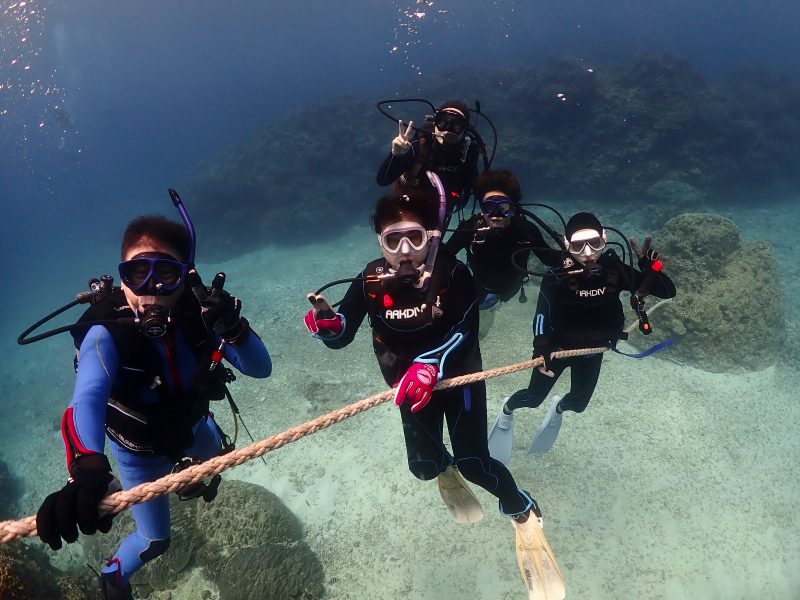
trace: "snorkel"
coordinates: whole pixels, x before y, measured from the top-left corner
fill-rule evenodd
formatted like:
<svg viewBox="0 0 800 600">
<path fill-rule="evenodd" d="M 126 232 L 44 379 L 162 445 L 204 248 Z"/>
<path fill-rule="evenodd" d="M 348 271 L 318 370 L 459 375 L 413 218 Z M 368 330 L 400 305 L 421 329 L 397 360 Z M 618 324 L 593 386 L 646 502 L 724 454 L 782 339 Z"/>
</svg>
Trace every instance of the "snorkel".
<svg viewBox="0 0 800 600">
<path fill-rule="evenodd" d="M 172 320 L 171 309 L 159 304 L 149 304 L 144 307 L 141 315 L 137 314 L 137 318 L 148 337 L 157 338 L 165 335 Z M 194 269 L 194 264 L 196 248 L 196 235 L 193 224 L 177 191 L 168 187 L 168 192 L 173 204 L 179 213 L 190 238 L 190 246 L 187 261 L 187 269 Z"/>
<path fill-rule="evenodd" d="M 446 216 L 447 206 L 446 195 L 443 184 L 437 174 L 431 171 L 426 171 L 429 180 L 438 193 L 439 201 L 438 228 L 432 236 L 430 243 L 430 248 L 423 272 L 421 278 L 424 286 L 428 285 L 432 274 L 441 240 L 442 234 L 441 230 L 444 226 Z"/>
<path fill-rule="evenodd" d="M 179 195 L 176 190 L 169 188 L 168 191 L 171 199 L 175 207 L 178 211 L 185 226 L 189 234 L 191 242 L 187 264 L 190 269 L 194 269 L 195 265 L 196 239 L 196 233 L 192 222 Z"/>
</svg>

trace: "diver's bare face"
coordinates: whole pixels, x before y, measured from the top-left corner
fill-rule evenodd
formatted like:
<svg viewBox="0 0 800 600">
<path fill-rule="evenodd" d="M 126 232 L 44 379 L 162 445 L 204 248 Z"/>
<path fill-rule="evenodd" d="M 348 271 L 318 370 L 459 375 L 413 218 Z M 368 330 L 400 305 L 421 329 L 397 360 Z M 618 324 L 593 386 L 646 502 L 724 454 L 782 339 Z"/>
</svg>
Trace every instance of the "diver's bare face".
<svg viewBox="0 0 800 600">
<path fill-rule="evenodd" d="M 136 295 L 124 282 L 120 284 L 129 306 L 138 314 L 143 313 L 147 305 L 157 305 L 167 309 L 173 309 L 183 291 L 183 285 L 170 295 Z M 143 255 L 164 254 L 177 261 L 182 261 L 178 252 L 173 248 L 154 240 L 147 238 L 142 238 L 127 251 L 123 257 L 124 262 Z"/>
</svg>

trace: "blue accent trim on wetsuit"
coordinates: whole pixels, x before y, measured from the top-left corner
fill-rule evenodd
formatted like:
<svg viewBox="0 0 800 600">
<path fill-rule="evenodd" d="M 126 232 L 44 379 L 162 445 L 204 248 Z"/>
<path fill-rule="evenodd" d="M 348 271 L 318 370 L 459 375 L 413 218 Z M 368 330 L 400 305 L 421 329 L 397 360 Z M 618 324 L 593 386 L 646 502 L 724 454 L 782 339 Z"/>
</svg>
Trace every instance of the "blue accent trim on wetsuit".
<svg viewBox="0 0 800 600">
<path fill-rule="evenodd" d="M 446 360 L 451 351 L 457 347 L 464 340 L 464 334 L 458 331 L 448 340 L 438 347 L 434 349 L 421 354 L 415 358 L 413 362 L 417 362 L 427 364 L 433 364 L 439 366 L 439 373 L 437 381 L 442 379 Z M 440 357 L 436 356 L 444 350 Z"/>
<path fill-rule="evenodd" d="M 498 294 L 487 292 L 483 297 L 479 307 L 479 311 L 488 310 L 496 306 L 500 301 L 500 297 Z"/>
<path fill-rule="evenodd" d="M 627 353 L 619 351 L 616 347 L 616 342 L 611 346 L 611 350 L 616 353 L 630 358 L 641 359 L 645 358 L 655 353 L 673 345 L 675 340 L 672 337 L 666 340 L 652 346 L 646 350 L 640 353 Z"/>
<path fill-rule="evenodd" d="M 523 490 L 518 490 L 519 495 L 521 496 L 526 505 L 525 509 L 519 512 L 511 513 L 507 513 L 504 509 L 501 502 L 499 502 L 499 511 L 502 516 L 513 517 L 525 513 L 533 508 L 536 502 Z"/>
</svg>

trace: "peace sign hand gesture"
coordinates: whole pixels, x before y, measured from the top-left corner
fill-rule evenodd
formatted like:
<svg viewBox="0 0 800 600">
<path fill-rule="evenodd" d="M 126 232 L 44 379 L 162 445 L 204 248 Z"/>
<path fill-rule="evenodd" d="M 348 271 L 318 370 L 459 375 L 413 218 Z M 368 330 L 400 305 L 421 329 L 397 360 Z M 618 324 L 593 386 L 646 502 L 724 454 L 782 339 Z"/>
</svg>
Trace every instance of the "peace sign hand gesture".
<svg viewBox="0 0 800 600">
<path fill-rule="evenodd" d="M 224 273 L 217 273 L 212 282 L 210 290 L 205 286 L 196 270 L 190 269 L 188 278 L 189 284 L 201 307 L 201 316 L 204 324 L 208 330 L 217 334 L 228 342 L 238 339 L 246 326 L 240 316 L 241 302 L 238 298 L 233 297 L 223 288 L 226 278 Z"/>
<path fill-rule="evenodd" d="M 634 237 L 629 238 L 632 250 L 636 255 L 638 259 L 638 265 L 642 272 L 648 272 L 651 270 L 660 271 L 662 262 L 660 253 L 651 247 L 652 240 L 651 236 L 645 236 L 643 246 L 639 245 L 638 240 Z"/>
<path fill-rule="evenodd" d="M 411 140 L 413 129 L 413 121 L 408 122 L 408 126 L 404 132 L 403 121 L 399 119 L 398 124 L 398 134 L 392 141 L 391 152 L 393 156 L 401 156 L 407 154 L 411 147 L 410 138 Z"/>
</svg>

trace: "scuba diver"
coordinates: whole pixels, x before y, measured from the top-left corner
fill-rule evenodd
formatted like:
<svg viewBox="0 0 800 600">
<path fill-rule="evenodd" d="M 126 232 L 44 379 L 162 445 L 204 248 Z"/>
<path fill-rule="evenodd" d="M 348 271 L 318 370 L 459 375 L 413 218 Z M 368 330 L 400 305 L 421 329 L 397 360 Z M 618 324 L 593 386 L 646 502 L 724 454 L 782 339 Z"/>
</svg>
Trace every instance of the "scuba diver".
<svg viewBox="0 0 800 600">
<path fill-rule="evenodd" d="M 350 285 L 336 313 L 320 291 L 308 296 L 314 308 L 305 315 L 306 328 L 329 348 L 340 349 L 350 344 L 366 316 L 371 326 L 374 352 L 386 384 L 396 387 L 394 401 L 400 410 L 410 472 L 423 481 L 437 479 L 440 494 L 457 523 L 475 523 L 483 517 L 482 507 L 461 476 L 485 489 L 499 499 L 500 514 L 510 517 L 517 531 L 518 549 L 528 573 L 522 572 L 530 586 L 564 589 L 559 571 L 541 530 L 541 512 L 532 496 L 519 488 L 504 465 L 490 457 L 486 439 L 486 387 L 483 381 L 460 387 L 434 391 L 434 386 L 444 376 L 450 377 L 480 371 L 482 364 L 477 334 L 479 301 L 469 269 L 439 245 L 441 221 L 435 213 L 436 199 L 428 189 L 409 188 L 403 193 L 396 192 L 379 200 L 372 220 L 383 256 L 369 263 Z M 443 427 L 446 420 L 453 452 L 449 452 L 443 441 Z M 544 582 L 530 582 L 531 573 L 543 573 Z M 440 208 L 446 202 L 439 182 Z"/>
<path fill-rule="evenodd" d="M 434 172 L 440 177 L 446 191 L 448 202 L 446 226 L 454 210 L 463 210 L 471 193 L 473 183 L 478 173 L 478 158 L 485 150 L 479 136 L 470 123 L 470 110 L 465 103 L 459 100 L 451 100 L 444 103 L 436 110 L 430 121 L 421 128 L 415 128 L 412 120 L 405 126 L 402 120 L 398 120 L 398 134 L 392 141 L 390 153 L 380 166 L 376 177 L 378 185 L 385 186 L 397 183 L 401 187 L 427 186 L 426 170 Z"/>
<path fill-rule="evenodd" d="M 46 498 L 37 513 L 38 536 L 54 550 L 78 539 L 78 530 L 87 535 L 110 531 L 112 515 L 98 516 L 98 504 L 108 493 L 119 489 L 104 451 L 105 436 L 116 463 L 123 490 L 149 482 L 233 448 L 209 411 L 209 400 L 224 399 L 232 373 L 220 364 L 223 357 L 244 374 L 259 378 L 269 377 L 273 365 L 264 343 L 240 314 L 241 302 L 224 290 L 225 275 L 219 272 L 208 289 L 194 268 L 194 231 L 176 192 L 172 199 L 184 220 L 184 226 L 160 216 L 141 216 L 131 221 L 124 232 L 119 269 L 121 288 L 114 288 L 108 275 L 99 286 L 90 306 L 78 323 L 69 327 L 77 347 L 75 392 L 61 420 L 69 477 L 66 486 Z M 131 507 L 137 530 L 124 539 L 99 576 L 103 599 L 133 599 L 129 578 L 147 562 L 166 552 L 170 544 L 169 498 L 164 495 Z M 181 499 L 200 497 L 211 502 L 221 479 L 218 474 L 209 481 L 186 486 L 177 492 Z"/>
<path fill-rule="evenodd" d="M 573 215 L 566 224 L 564 241 L 566 246 L 561 269 L 550 269 L 541 283 L 533 326 L 533 359 L 541 357 L 544 363 L 533 371 L 528 388 L 520 390 L 504 400 L 502 408 L 489 435 L 489 445 L 492 456 L 505 464 L 510 461 L 513 435 L 513 411 L 521 407 L 534 408 L 541 404 L 565 369 L 571 368 L 571 387 L 567 395 L 553 397 L 543 422 L 533 437 L 529 453 L 545 452 L 551 449 L 560 430 L 564 411 L 583 412 L 590 400 L 599 378 L 603 354 L 554 359 L 551 354 L 557 350 L 599 347 L 615 348 L 617 340 L 626 338 L 623 309 L 619 296 L 622 291 L 632 292 L 631 304 L 637 311 L 640 321 L 640 330 L 647 335 L 651 330 L 644 308 L 644 298 L 648 293 L 662 299 L 676 296 L 676 286 L 662 270 L 663 264 L 658 252 L 651 248 L 649 237 L 641 248 L 633 237 L 630 243 L 638 258 L 638 271 L 625 263 L 613 249 L 607 249 L 607 234 L 597 217 L 587 211 Z M 630 355 L 640 359 L 666 345 L 666 341 L 639 355 Z"/>
<path fill-rule="evenodd" d="M 538 227 L 525 216 L 525 212 L 521 206 L 522 192 L 519 182 L 513 174 L 506 170 L 491 170 L 483 173 L 476 179 L 474 188 L 481 212 L 462 222 L 444 245 L 455 256 L 462 250 L 466 250 L 467 260 L 479 289 L 481 316 L 481 338 L 491 325 L 500 302 L 506 302 L 520 292 L 520 302 L 526 301 L 522 287 L 527 276 L 517 268 L 512 260 L 512 255 L 521 256 L 520 263 L 527 264 L 531 250 L 545 266 L 557 266 L 561 264 L 561 249 L 555 250 L 549 247 Z"/>
</svg>

